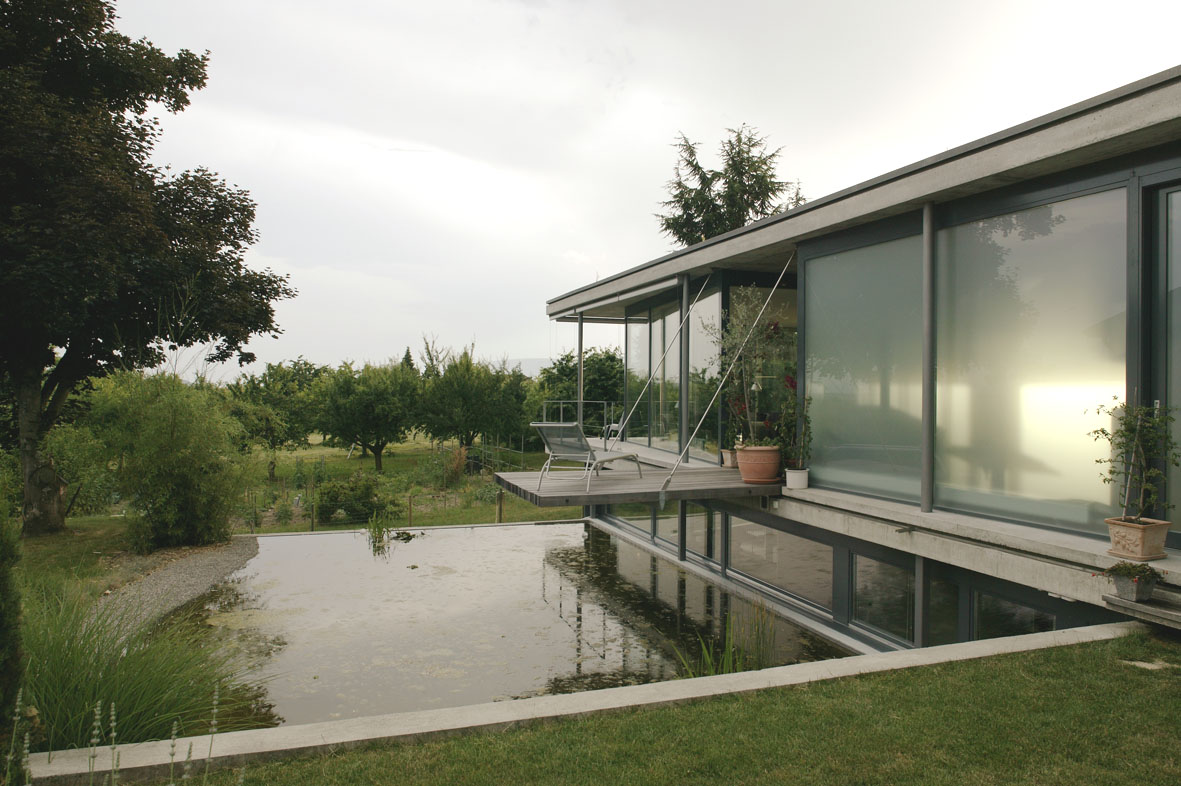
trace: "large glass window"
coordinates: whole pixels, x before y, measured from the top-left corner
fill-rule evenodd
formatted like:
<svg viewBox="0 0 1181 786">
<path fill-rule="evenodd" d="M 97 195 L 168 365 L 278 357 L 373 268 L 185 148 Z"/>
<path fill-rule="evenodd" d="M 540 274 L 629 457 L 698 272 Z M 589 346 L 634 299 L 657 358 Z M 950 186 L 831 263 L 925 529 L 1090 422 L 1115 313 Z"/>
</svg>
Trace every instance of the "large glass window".
<svg viewBox="0 0 1181 786">
<path fill-rule="evenodd" d="M 807 382 L 813 434 L 811 476 L 816 485 L 866 492 L 909 501 L 919 499 L 922 390 L 921 355 L 921 240 L 915 236 L 807 260 L 805 272 L 805 338 Z"/>
<path fill-rule="evenodd" d="M 730 528 L 731 540 L 730 567 L 755 578 L 811 601 L 825 608 L 832 607 L 832 547 L 776 530 L 732 516 Z"/>
<path fill-rule="evenodd" d="M 651 356 L 656 375 L 652 382 L 652 403 L 651 445 L 665 450 L 679 452 L 679 421 L 680 403 L 679 399 L 680 365 L 679 336 L 680 317 L 679 310 L 672 310 L 659 318 L 655 317 L 651 327 Z"/>
<path fill-rule="evenodd" d="M 1181 189 L 1162 194 L 1165 213 L 1162 226 L 1167 283 L 1167 334 L 1168 352 L 1167 356 L 1168 374 L 1167 404 L 1171 407 L 1181 407 Z M 1181 468 L 1170 466 L 1167 485 L 1170 502 L 1175 505 L 1181 502 Z M 1174 422 L 1173 437 L 1181 444 L 1181 419 Z"/>
<path fill-rule="evenodd" d="M 717 560 L 720 553 L 718 543 L 720 524 L 720 513 L 717 517 L 711 510 L 694 503 L 687 503 L 687 516 L 686 520 L 687 534 L 687 550 L 705 558 Z"/>
<path fill-rule="evenodd" d="M 1095 462 L 1100 450 L 1087 433 L 1101 425 L 1094 408 L 1125 392 L 1126 215 L 1125 191 L 1119 188 L 940 230 L 937 253 L 937 368 L 936 503 L 944 507 L 1100 531 L 1103 518 L 1113 514 L 1113 487 L 1101 484 Z"/>
<path fill-rule="evenodd" d="M 689 383 L 690 429 L 696 428 L 717 388 L 720 375 L 717 359 L 717 348 L 711 334 L 721 322 L 721 296 L 720 291 L 702 296 L 694 307 L 689 322 L 690 366 L 688 379 Z M 715 402 L 709 416 L 705 418 L 690 447 L 690 456 L 716 461 L 718 456 L 719 402 Z"/>
<path fill-rule="evenodd" d="M 854 619 L 908 641 L 914 641 L 914 569 L 904 568 L 857 554 L 854 557 Z"/>
<path fill-rule="evenodd" d="M 656 509 L 656 535 L 674 545 L 679 544 L 679 522 L 678 501 L 667 501 L 664 507 Z"/>
<path fill-rule="evenodd" d="M 628 440 L 647 445 L 649 433 L 649 412 L 650 390 L 645 389 L 650 372 L 649 324 L 646 313 L 642 316 L 629 317 L 627 321 L 626 350 L 626 394 L 625 411 L 631 413 L 626 430 Z"/>
<path fill-rule="evenodd" d="M 986 593 L 974 592 L 975 601 L 976 639 L 984 639 L 1048 631 L 1055 629 L 1055 619 L 1054 615 Z"/>
</svg>

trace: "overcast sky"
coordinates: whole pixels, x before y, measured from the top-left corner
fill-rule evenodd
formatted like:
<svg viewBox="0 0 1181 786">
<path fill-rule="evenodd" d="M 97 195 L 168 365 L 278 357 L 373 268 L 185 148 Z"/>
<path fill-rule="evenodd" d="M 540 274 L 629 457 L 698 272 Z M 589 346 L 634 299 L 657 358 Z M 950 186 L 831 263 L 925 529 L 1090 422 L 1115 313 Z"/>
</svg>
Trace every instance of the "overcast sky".
<svg viewBox="0 0 1181 786">
<path fill-rule="evenodd" d="M 204 165 L 251 192 L 258 205 L 259 242 L 249 254 L 249 264 L 287 274 L 300 294 L 276 309 L 283 336 L 250 343 L 262 362 L 305 356 L 314 362 L 381 361 L 421 347 L 424 333 L 453 348 L 475 342 L 478 357 L 549 358 L 575 346 L 576 328 L 545 320 L 545 300 L 672 251 L 655 219 L 676 159 L 672 144 L 680 131 L 700 144 L 707 166 L 727 128 L 750 123 L 781 149 L 780 177 L 799 181 L 811 200 L 1178 64 L 1181 2 L 838 1 L 452 0 L 117 0 L 118 29 L 174 53 L 180 48 L 210 52 L 209 82 L 181 115 L 164 115 L 156 160 L 180 169 Z M 587 343 L 622 344 L 618 328 L 599 328 Z"/>
</svg>

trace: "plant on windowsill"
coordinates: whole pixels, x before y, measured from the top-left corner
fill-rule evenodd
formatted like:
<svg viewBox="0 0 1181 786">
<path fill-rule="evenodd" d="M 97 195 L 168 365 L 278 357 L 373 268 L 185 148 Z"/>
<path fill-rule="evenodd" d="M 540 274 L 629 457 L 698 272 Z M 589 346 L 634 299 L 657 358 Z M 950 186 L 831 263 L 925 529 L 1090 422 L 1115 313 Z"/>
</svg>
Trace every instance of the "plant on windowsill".
<svg viewBox="0 0 1181 786">
<path fill-rule="evenodd" d="M 790 374 L 785 376 L 785 385 L 787 389 L 781 408 L 778 431 L 781 451 L 784 464 L 784 487 L 790 489 L 800 489 L 808 487 L 808 465 L 812 436 L 808 407 L 811 399 L 798 393 L 796 380 Z"/>
<path fill-rule="evenodd" d="M 1110 457 L 1096 459 L 1096 463 L 1108 465 L 1102 477 L 1104 483 L 1118 484 L 1122 502 L 1122 516 L 1106 519 L 1112 546 L 1108 553 L 1127 560 L 1145 561 L 1165 557 L 1164 544 L 1170 521 L 1145 517 L 1145 513 L 1171 508 L 1164 499 L 1167 466 L 1181 466 L 1181 456 L 1172 435 L 1173 416 L 1171 408 L 1155 406 L 1132 406 L 1113 397 L 1114 405 L 1097 407 L 1097 414 L 1111 416 L 1112 428 L 1100 428 L 1088 433 L 1097 441 L 1102 439 L 1111 445 Z"/>
<path fill-rule="evenodd" d="M 778 484 L 781 463 L 777 408 L 781 401 L 775 389 L 764 391 L 764 382 L 778 378 L 785 368 L 790 372 L 795 354 L 795 335 L 793 329 L 781 326 L 775 319 L 755 325 L 765 302 L 765 290 L 755 287 L 735 287 L 730 294 L 730 303 L 722 326 L 705 327 L 718 349 L 717 366 L 726 369 L 737 358 L 723 393 L 728 412 L 728 436 L 732 435 L 738 466 L 746 483 Z"/>
<path fill-rule="evenodd" d="M 1142 602 L 1151 598 L 1157 581 L 1162 578 L 1162 574 L 1147 564 L 1122 561 L 1116 563 L 1105 570 L 1100 574 L 1113 579 L 1117 596 L 1122 599 L 1138 602 Z"/>
</svg>

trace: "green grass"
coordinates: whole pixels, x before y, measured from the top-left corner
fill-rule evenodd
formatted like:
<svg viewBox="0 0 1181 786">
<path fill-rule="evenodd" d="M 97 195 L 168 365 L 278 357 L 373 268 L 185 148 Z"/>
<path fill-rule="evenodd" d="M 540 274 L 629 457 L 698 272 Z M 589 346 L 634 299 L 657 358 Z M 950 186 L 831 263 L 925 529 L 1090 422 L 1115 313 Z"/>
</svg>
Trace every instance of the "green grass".
<svg viewBox="0 0 1181 786">
<path fill-rule="evenodd" d="M 138 576 L 155 561 L 135 556 L 131 551 L 126 536 L 126 519 L 121 516 L 71 517 L 65 532 L 22 540 L 23 557 L 13 572 L 24 587 L 34 584 L 53 587 L 71 585 L 86 596 L 97 597 L 105 590 L 117 588 Z"/>
<path fill-rule="evenodd" d="M 363 750 L 248 766 L 246 784 L 573 784 L 800 784 L 881 785 L 1106 784 L 1181 783 L 1181 723 L 1175 714 L 1181 690 L 1181 643 L 1139 635 L 1118 640 L 885 673 L 714 699 L 672 707 L 630 711 L 420 744 L 375 746 Z M 1168 668 L 1153 671 L 1126 664 L 1125 660 L 1168 662 Z M 218 784 L 235 783 L 236 773 L 223 773 L 213 780 Z"/>
</svg>

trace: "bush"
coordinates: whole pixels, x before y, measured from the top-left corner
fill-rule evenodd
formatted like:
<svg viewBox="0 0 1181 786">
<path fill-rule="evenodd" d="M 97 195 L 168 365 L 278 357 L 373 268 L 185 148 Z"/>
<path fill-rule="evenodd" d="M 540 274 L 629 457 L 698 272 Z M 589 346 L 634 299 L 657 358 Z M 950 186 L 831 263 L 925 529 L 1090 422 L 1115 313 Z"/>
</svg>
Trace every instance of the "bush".
<svg viewBox="0 0 1181 786">
<path fill-rule="evenodd" d="M 281 501 L 274 506 L 274 520 L 280 524 L 289 524 L 293 519 L 293 509 L 291 504 L 286 501 Z"/>
<path fill-rule="evenodd" d="M 261 701 L 265 693 L 233 655 L 200 632 L 196 625 L 176 624 L 161 627 L 137 624 L 108 605 L 97 612 L 86 599 L 42 588 L 31 593 L 26 606 L 25 637 L 30 666 L 25 680 L 25 704 L 36 708 L 47 737 L 39 747 L 56 749 L 89 747 L 97 703 L 102 703 L 102 721 L 107 725 L 111 704 L 116 708 L 119 743 L 168 739 L 175 720 L 179 736 L 208 732 L 215 686 L 219 686 L 218 731 L 275 725 L 277 719 Z"/>
<path fill-rule="evenodd" d="M 359 470 L 347 478 L 329 481 L 320 486 L 317 504 L 317 517 L 320 522 L 349 523 L 360 525 L 366 524 L 375 515 L 382 518 L 398 518 L 401 514 L 401 505 L 381 476 L 374 473 Z"/>
<path fill-rule="evenodd" d="M 229 519 L 245 482 L 244 458 L 235 448 L 240 427 L 227 413 L 215 391 L 189 386 L 174 375 L 121 373 L 101 381 L 91 395 L 93 427 L 119 465 L 119 488 L 137 514 L 128 521 L 132 546 L 141 551 L 180 545 L 202 545 L 227 540 L 230 533 Z"/>
</svg>

